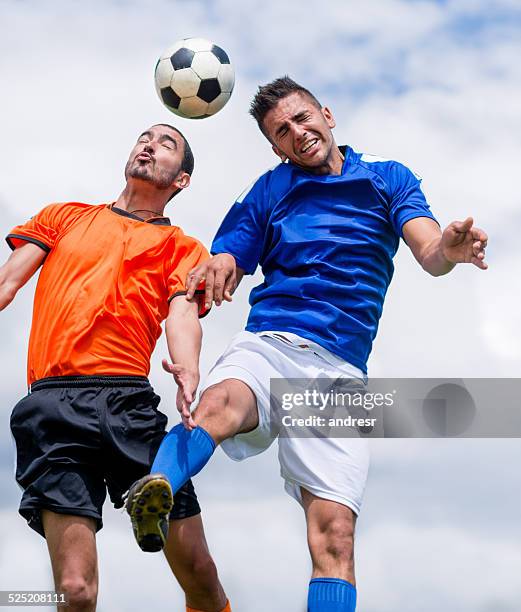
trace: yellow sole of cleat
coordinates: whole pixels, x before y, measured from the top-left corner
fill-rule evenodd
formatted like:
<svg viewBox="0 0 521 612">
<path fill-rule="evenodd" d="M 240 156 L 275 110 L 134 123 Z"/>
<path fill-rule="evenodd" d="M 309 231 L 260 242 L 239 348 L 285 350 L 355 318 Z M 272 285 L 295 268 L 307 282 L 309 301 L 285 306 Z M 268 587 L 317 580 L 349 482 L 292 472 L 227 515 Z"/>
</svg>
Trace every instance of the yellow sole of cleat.
<svg viewBox="0 0 521 612">
<path fill-rule="evenodd" d="M 168 529 L 168 516 L 173 506 L 173 497 L 170 485 L 166 479 L 159 476 L 151 476 L 144 482 L 137 486 L 128 502 L 127 509 L 131 519 L 135 537 L 142 550 L 149 552 L 157 552 L 165 545 Z"/>
</svg>

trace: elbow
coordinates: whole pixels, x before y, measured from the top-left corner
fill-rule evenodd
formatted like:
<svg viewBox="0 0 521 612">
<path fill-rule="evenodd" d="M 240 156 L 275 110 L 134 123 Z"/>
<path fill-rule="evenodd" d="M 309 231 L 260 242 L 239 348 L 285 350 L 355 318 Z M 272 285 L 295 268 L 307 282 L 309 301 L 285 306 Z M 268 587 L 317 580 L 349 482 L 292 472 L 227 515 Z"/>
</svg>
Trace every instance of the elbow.
<svg viewBox="0 0 521 612">
<path fill-rule="evenodd" d="M 431 276 L 434 277 L 438 277 L 444 275 L 446 272 L 437 269 L 433 269 L 427 265 L 422 264 L 422 268 Z"/>
</svg>

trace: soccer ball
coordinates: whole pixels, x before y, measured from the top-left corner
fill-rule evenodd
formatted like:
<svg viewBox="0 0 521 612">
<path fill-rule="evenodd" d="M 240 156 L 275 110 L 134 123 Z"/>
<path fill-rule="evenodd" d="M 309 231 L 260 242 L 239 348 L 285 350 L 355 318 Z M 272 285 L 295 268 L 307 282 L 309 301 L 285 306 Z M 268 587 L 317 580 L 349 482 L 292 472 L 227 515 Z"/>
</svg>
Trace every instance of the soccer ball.
<svg viewBox="0 0 521 612">
<path fill-rule="evenodd" d="M 226 53 L 222 48 L 203 38 L 188 38 L 179 41 L 165 51 L 158 60 L 155 70 L 155 82 L 157 92 L 162 102 L 169 110 L 182 117 L 196 119 L 208 117 L 221 110 L 230 98 L 235 83 L 234 70 Z"/>
</svg>

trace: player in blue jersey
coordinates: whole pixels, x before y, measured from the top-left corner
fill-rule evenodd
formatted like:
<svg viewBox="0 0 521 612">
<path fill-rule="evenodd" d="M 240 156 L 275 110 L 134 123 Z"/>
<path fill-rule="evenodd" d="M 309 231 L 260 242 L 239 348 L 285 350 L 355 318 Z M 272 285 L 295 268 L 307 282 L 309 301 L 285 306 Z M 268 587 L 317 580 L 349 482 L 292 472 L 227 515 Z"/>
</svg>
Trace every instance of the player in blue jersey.
<svg viewBox="0 0 521 612">
<path fill-rule="evenodd" d="M 191 271 L 188 299 L 203 278 L 206 282 L 206 304 L 228 302 L 244 274 L 253 274 L 259 264 L 265 279 L 250 295 L 251 309 L 246 330 L 236 336 L 208 375 L 197 407 L 192 415 L 186 402 L 182 409 L 183 423 L 172 429 L 161 446 L 151 471 L 167 490 L 171 485 L 174 492 L 206 464 L 218 444 L 230 457 L 239 460 L 263 451 L 273 442 L 269 424 L 270 378 L 354 378 L 365 382 L 366 364 L 377 329 L 385 295 L 393 274 L 393 258 L 402 237 L 422 267 L 434 277 L 449 273 L 457 263 L 469 263 L 486 270 L 484 256 L 488 236 L 468 219 L 451 223 L 442 233 L 420 189 L 420 180 L 401 163 L 355 153 L 350 147 L 337 146 L 332 133 L 335 123 L 332 113 L 309 92 L 286 76 L 258 89 L 250 111 L 282 163 L 260 177 L 233 205 L 218 231 L 212 246 L 213 259 Z M 308 593 L 308 612 L 352 612 L 356 606 L 353 544 L 356 517 L 360 510 L 369 462 L 366 440 L 358 438 L 311 438 L 279 437 L 279 459 L 286 490 L 302 504 L 306 516 L 313 571 Z M 137 482 L 132 492 L 135 508 L 146 493 L 146 482 Z M 179 378 L 179 368 L 168 366 Z"/>
</svg>

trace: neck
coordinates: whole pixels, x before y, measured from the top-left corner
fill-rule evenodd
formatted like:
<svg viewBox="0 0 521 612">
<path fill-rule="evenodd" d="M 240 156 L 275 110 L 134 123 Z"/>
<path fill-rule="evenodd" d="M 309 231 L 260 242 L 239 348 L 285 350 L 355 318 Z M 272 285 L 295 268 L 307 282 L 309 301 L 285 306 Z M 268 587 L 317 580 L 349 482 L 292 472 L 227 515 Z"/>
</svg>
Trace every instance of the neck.
<svg viewBox="0 0 521 612">
<path fill-rule="evenodd" d="M 125 188 L 116 201 L 114 205 L 118 208 L 125 210 L 130 213 L 136 212 L 140 217 L 164 216 L 164 210 L 167 203 L 164 190 L 159 191 L 153 186 L 141 180 L 139 185 L 129 181 L 126 185 Z"/>
<path fill-rule="evenodd" d="M 329 155 L 322 165 L 311 168 L 303 168 L 312 174 L 323 175 L 341 175 L 345 157 L 342 154 L 337 145 L 333 142 Z"/>
</svg>

